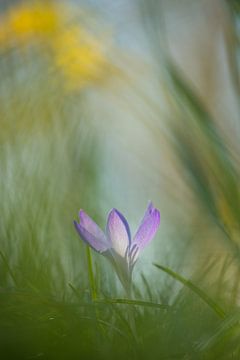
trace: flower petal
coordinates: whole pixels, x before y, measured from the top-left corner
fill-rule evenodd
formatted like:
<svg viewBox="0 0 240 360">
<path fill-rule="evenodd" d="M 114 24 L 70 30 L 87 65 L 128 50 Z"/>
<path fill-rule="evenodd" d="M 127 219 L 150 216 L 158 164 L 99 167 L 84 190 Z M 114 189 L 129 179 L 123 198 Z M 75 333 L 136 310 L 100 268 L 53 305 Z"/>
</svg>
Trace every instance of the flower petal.
<svg viewBox="0 0 240 360">
<path fill-rule="evenodd" d="M 154 235 L 155 235 L 160 223 L 160 211 L 155 208 L 154 208 L 152 203 L 150 203 L 146 211 L 143 219 L 139 227 L 133 240 L 131 248 L 135 246 L 137 246 L 139 250 L 141 250 L 153 239 Z"/>
<path fill-rule="evenodd" d="M 95 250 L 101 253 L 109 249 L 111 246 L 108 241 L 104 233 L 96 223 L 82 210 L 80 210 L 79 215 L 80 220 L 80 224 L 75 221 L 74 222 L 76 229 L 83 240 Z"/>
<path fill-rule="evenodd" d="M 112 245 L 112 247 L 120 256 L 125 257 L 126 253 L 131 241 L 131 236 L 129 226 L 126 219 L 124 217 L 118 210 L 114 209 L 112 209 L 108 217 L 107 227 L 106 229 L 108 238 Z"/>
</svg>

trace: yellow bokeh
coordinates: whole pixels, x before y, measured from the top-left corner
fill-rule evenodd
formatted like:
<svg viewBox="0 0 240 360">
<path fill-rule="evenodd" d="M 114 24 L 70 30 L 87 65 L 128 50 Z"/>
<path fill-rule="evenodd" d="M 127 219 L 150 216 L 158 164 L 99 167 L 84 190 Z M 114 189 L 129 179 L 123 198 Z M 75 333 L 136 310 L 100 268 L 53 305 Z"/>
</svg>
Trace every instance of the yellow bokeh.
<svg viewBox="0 0 240 360">
<path fill-rule="evenodd" d="M 54 35 L 63 26 L 65 10 L 62 6 L 60 7 L 52 3 L 35 2 L 31 3 L 25 2 L 10 8 L 6 13 L 1 16 L 0 39 L 0 43 L 5 46 L 11 44 L 14 40 L 19 46 L 21 42 L 40 39 L 45 37 L 45 40 Z"/>
<path fill-rule="evenodd" d="M 74 17 L 74 13 L 70 7 L 62 3 L 52 2 L 25 2 L 11 8 L 0 17 L 0 46 L 2 51 L 12 46 L 20 48 L 33 45 L 35 48 L 39 46 L 39 52 L 44 51 L 44 55 L 48 56 L 52 64 L 60 73 L 65 82 L 65 85 L 68 90 L 78 89 L 90 82 L 99 80 L 101 77 L 105 68 L 106 61 L 103 44 L 92 35 L 82 26 L 78 22 Z"/>
<path fill-rule="evenodd" d="M 67 85 L 72 89 L 86 84 L 87 82 L 100 79 L 102 72 L 105 67 L 106 61 L 103 55 L 103 51 L 99 43 L 85 31 L 76 27 L 72 27 L 60 33 L 54 40 L 52 47 L 56 64 L 68 81 Z"/>
</svg>

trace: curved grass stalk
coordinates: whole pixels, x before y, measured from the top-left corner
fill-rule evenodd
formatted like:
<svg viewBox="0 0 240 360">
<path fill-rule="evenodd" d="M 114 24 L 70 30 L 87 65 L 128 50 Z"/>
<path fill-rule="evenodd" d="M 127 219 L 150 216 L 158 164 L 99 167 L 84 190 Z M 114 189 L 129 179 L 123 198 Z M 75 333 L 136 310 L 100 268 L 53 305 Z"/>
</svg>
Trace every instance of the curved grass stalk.
<svg viewBox="0 0 240 360">
<path fill-rule="evenodd" d="M 138 306 L 149 307 L 158 308 L 164 310 L 168 309 L 171 307 L 168 305 L 162 304 L 145 301 L 140 300 L 128 299 L 117 298 L 113 299 L 108 298 L 106 299 L 95 299 L 94 303 L 113 304 L 118 304 L 129 305 Z"/>
<path fill-rule="evenodd" d="M 157 267 L 157 268 L 163 271 L 169 275 L 173 278 L 187 287 L 196 294 L 214 311 L 220 318 L 224 318 L 225 317 L 225 313 L 223 309 L 213 300 L 202 290 L 194 284 L 189 280 L 186 279 L 177 273 L 170 269 L 161 265 L 155 264 L 153 265 Z"/>
</svg>

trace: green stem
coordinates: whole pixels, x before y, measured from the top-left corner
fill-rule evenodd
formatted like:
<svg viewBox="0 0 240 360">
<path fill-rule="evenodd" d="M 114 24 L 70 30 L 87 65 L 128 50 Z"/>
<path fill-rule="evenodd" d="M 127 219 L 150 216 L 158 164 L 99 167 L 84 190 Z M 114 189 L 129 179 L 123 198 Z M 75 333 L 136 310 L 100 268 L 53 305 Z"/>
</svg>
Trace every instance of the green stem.
<svg viewBox="0 0 240 360">
<path fill-rule="evenodd" d="M 95 280 L 94 281 L 94 276 L 92 260 L 91 250 L 90 247 L 87 246 L 86 249 L 87 260 L 88 270 L 89 282 L 91 294 L 91 298 L 92 300 L 96 300 L 97 296 Z"/>
<path fill-rule="evenodd" d="M 131 328 L 133 337 L 136 342 L 137 343 L 138 343 L 138 339 L 136 326 L 134 314 L 135 310 L 135 306 L 133 306 L 128 308 L 128 319 L 130 327 Z M 133 294 L 132 283 L 130 279 L 128 281 L 124 283 L 124 287 L 127 299 L 132 300 L 132 292 Z"/>
</svg>

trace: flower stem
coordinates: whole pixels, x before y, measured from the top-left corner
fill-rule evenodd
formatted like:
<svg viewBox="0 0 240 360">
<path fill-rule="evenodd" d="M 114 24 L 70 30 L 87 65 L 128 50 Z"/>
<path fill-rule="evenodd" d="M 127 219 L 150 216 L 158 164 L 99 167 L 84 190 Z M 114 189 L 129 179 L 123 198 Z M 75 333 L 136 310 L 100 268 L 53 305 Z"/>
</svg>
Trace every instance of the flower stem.
<svg viewBox="0 0 240 360">
<path fill-rule="evenodd" d="M 135 307 L 133 306 L 128 308 L 128 319 L 129 325 L 131 329 L 134 340 L 138 343 L 138 337 L 136 328 L 135 317 L 134 318 Z M 126 297 L 130 300 L 132 300 L 132 292 L 133 294 L 132 283 L 130 279 L 129 281 L 124 283 L 124 287 L 126 295 Z"/>
</svg>

